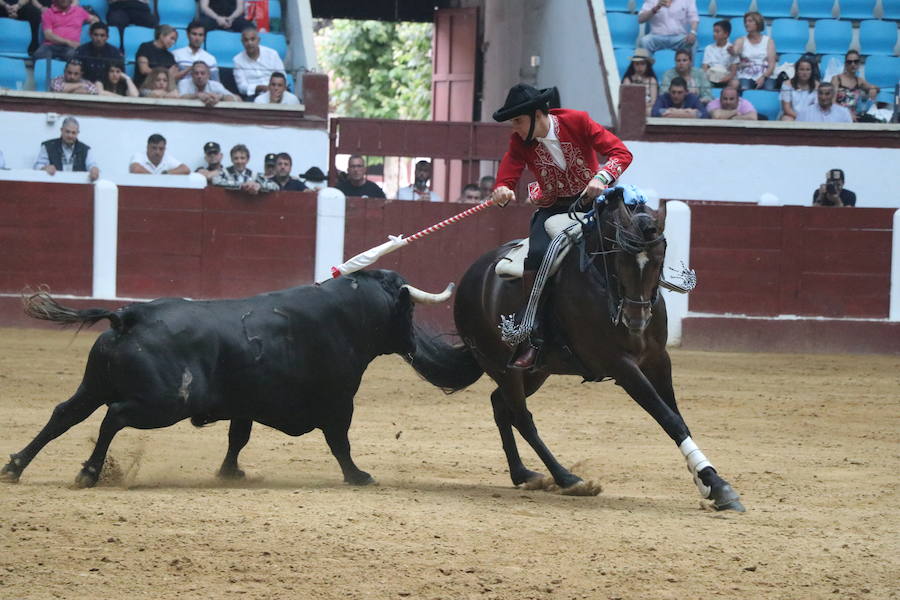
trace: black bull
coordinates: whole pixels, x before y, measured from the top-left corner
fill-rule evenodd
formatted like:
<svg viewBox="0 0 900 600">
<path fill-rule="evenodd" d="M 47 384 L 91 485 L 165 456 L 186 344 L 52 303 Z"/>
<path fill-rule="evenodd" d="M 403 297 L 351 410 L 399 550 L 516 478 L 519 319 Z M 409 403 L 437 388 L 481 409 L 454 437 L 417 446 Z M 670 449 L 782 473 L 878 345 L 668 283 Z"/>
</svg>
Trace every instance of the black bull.
<svg viewBox="0 0 900 600">
<path fill-rule="evenodd" d="M 98 337 L 90 352 L 82 381 L 72 398 L 58 405 L 41 432 L 0 471 L 0 479 L 14 483 L 41 448 L 106 404 L 109 408 L 102 422 L 95 449 L 76 478 L 76 485 L 89 487 L 97 483 L 109 446 L 117 432 L 126 427 L 149 429 L 166 427 L 188 418 L 197 426 L 221 420 L 230 420 L 228 451 L 218 474 L 224 477 L 242 477 L 237 458 L 249 439 L 254 420 L 295 437 L 320 427 L 349 484 L 367 484 L 374 480 L 353 463 L 347 433 L 351 423 L 354 398 L 367 365 L 378 355 L 397 353 L 409 357 L 423 334 L 412 324 L 413 301 L 440 301 L 407 285 L 400 275 L 390 271 L 372 271 L 332 280 L 321 285 L 297 287 L 238 300 L 196 301 L 164 299 L 130 305 L 115 311 L 100 309 L 75 310 L 59 305 L 46 293 L 32 295 L 26 302 L 26 313 L 38 318 L 82 327 L 107 318 L 113 326 Z M 480 376 L 480 371 L 471 371 L 472 382 Z"/>
</svg>

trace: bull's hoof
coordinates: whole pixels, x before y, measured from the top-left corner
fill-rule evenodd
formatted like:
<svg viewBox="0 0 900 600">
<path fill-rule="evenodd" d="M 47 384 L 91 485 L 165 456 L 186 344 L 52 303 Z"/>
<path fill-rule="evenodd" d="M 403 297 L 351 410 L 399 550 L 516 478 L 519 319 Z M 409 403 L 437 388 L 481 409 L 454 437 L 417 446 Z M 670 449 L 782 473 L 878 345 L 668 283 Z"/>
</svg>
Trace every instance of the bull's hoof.
<svg viewBox="0 0 900 600">
<path fill-rule="evenodd" d="M 523 485 L 527 489 L 534 489 L 528 487 L 531 482 L 540 481 L 545 477 L 540 473 L 526 469 L 522 469 L 521 471 L 515 473 L 511 473 L 511 477 L 512 481 L 515 486 Z"/>
<path fill-rule="evenodd" d="M 739 512 L 746 512 L 745 508 L 739 500 L 740 496 L 728 483 L 724 483 L 711 489 L 710 498 L 713 502 L 713 506 L 717 511 L 732 510 Z"/>
<path fill-rule="evenodd" d="M 22 470 L 12 459 L 11 461 L 4 466 L 0 471 L 0 482 L 11 483 L 18 483 Z"/>
<path fill-rule="evenodd" d="M 217 473 L 217 477 L 221 479 L 228 480 L 243 480 L 246 476 L 244 471 L 238 468 L 228 468 L 222 467 Z"/>
<path fill-rule="evenodd" d="M 362 471 L 353 475 L 345 476 L 344 480 L 346 484 L 357 486 L 375 485 L 377 482 L 370 474 Z"/>
<path fill-rule="evenodd" d="M 93 467 L 84 467 L 75 478 L 75 486 L 78 488 L 90 488 L 95 486 L 99 479 L 99 474 Z"/>
</svg>

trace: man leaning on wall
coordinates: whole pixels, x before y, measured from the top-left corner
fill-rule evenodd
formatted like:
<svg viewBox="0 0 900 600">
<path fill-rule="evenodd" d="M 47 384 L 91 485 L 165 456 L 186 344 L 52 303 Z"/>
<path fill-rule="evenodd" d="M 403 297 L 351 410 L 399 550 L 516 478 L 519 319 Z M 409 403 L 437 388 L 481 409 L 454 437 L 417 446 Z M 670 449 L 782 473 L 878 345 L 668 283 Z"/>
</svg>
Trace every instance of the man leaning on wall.
<svg viewBox="0 0 900 600">
<path fill-rule="evenodd" d="M 78 120 L 70 116 L 63 120 L 59 138 L 55 138 L 42 142 L 38 155 L 33 168 L 37 170 L 43 170 L 52 176 L 58 171 L 88 172 L 90 181 L 95 181 L 99 176 L 99 170 L 93 158 L 90 147 L 78 140 L 80 130 Z"/>
</svg>

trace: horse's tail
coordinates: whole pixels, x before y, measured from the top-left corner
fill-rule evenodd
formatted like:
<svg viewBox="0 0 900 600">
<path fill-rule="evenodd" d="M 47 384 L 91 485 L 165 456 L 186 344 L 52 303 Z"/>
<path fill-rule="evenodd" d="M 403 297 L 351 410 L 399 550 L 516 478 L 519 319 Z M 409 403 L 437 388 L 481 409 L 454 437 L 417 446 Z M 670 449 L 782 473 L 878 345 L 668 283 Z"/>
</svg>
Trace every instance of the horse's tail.
<svg viewBox="0 0 900 600">
<path fill-rule="evenodd" d="M 115 312 L 99 308 L 92 308 L 79 310 L 60 305 L 45 289 L 33 293 L 25 292 L 22 298 L 24 311 L 29 317 L 59 323 L 64 326 L 78 324 L 78 329 L 95 324 L 99 320 L 108 319 L 114 329 L 120 329 L 122 324 L 121 316 Z"/>
<path fill-rule="evenodd" d="M 413 323 L 413 331 L 416 347 L 415 351 L 403 357 L 415 370 L 424 379 L 449 394 L 464 389 L 478 380 L 484 372 L 468 347 L 464 344 L 452 345 L 443 340 L 443 334 L 435 334 L 424 329 L 418 323 Z"/>
</svg>

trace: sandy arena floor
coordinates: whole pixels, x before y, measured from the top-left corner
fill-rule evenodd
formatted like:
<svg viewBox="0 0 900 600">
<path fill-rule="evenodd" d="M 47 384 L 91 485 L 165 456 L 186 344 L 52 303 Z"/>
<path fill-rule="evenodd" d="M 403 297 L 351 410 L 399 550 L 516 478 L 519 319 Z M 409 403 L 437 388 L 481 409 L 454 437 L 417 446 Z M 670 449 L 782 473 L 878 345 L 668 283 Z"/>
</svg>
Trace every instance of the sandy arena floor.
<svg viewBox="0 0 900 600">
<path fill-rule="evenodd" d="M 44 448 L 16 486 L 0 483 L 0 598 L 323 598 L 507 599 L 900 598 L 900 546 L 898 488 L 900 465 L 900 359 L 895 357 L 720 354 L 674 351 L 673 362 L 680 407 L 700 447 L 741 494 L 747 514 L 705 511 L 677 448 L 635 403 L 611 383 L 582 385 L 574 378 L 553 378 L 529 404 L 544 439 L 561 461 L 604 486 L 597 497 L 571 497 L 512 488 L 490 409 L 488 379 L 449 397 L 422 381 L 397 357 L 380 358 L 370 367 L 359 394 L 351 438 L 357 463 L 380 481 L 378 487 L 347 487 L 319 431 L 295 439 L 257 425 L 241 460 L 249 479 L 225 486 L 214 477 L 227 445 L 226 422 L 198 430 L 186 423 L 156 431 L 124 430 L 110 449 L 118 479 L 89 490 L 72 489 L 73 479 L 90 452 L 104 409 Z M 0 455 L 18 451 L 38 432 L 54 406 L 75 391 L 95 333 L 0 329 Z M 534 454 L 520 442 L 527 466 L 544 471 Z"/>
</svg>

